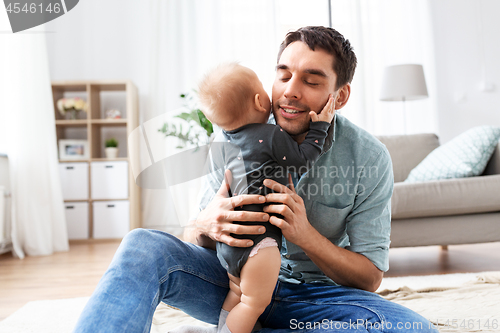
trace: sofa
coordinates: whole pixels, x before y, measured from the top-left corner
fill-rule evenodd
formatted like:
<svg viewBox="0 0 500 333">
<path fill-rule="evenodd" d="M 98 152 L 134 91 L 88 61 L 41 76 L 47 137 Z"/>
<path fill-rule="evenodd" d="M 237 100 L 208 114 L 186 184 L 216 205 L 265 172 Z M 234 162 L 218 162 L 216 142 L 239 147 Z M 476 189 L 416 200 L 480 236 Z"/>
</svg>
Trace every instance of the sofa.
<svg viewBox="0 0 500 333">
<path fill-rule="evenodd" d="M 482 175 L 475 177 L 437 180 L 417 183 L 408 183 L 404 182 L 412 169 L 416 166 L 432 151 L 439 146 L 439 138 L 433 134 L 415 134 L 417 135 L 383 136 L 377 137 L 387 148 L 392 158 L 394 175 L 394 192 L 392 198 L 391 247 L 412 247 L 417 246 L 440 245 L 445 249 L 449 245 L 491 242 L 500 241 L 500 145 L 497 146 Z"/>
</svg>

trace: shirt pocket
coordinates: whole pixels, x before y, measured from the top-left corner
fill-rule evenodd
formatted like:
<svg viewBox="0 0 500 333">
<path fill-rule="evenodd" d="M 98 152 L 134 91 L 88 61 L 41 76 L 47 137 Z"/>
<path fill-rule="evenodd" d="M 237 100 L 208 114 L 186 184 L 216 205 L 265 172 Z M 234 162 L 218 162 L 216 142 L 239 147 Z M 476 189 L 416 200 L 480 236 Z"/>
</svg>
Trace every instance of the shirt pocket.
<svg viewBox="0 0 500 333">
<path fill-rule="evenodd" d="M 312 208 L 308 216 L 309 221 L 314 228 L 324 236 L 330 240 L 339 239 L 343 236 L 346 230 L 346 218 L 352 209 L 352 204 L 342 208 L 338 208 L 329 206 L 317 201 L 313 201 Z"/>
</svg>

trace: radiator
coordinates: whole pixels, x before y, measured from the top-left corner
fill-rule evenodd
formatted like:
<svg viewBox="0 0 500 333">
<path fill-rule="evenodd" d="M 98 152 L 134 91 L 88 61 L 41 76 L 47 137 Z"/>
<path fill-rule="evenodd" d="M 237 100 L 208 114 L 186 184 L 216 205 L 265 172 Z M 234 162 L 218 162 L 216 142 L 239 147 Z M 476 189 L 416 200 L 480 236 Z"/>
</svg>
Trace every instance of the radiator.
<svg viewBox="0 0 500 333">
<path fill-rule="evenodd" d="M 10 251 L 12 249 L 11 234 L 11 209 L 10 178 L 8 158 L 5 154 L 0 153 L 0 254 Z"/>
<path fill-rule="evenodd" d="M 6 191 L 4 186 L 0 186 L 0 254 L 10 251 L 12 248 L 11 238 L 10 234 L 11 230 L 11 224 L 10 211 L 11 207 L 10 202 L 11 202 L 10 198 L 10 194 Z"/>
<path fill-rule="evenodd" d="M 0 186 L 0 243 L 4 242 L 6 238 L 6 211 L 5 206 L 6 196 L 6 192 L 4 186 Z"/>
</svg>

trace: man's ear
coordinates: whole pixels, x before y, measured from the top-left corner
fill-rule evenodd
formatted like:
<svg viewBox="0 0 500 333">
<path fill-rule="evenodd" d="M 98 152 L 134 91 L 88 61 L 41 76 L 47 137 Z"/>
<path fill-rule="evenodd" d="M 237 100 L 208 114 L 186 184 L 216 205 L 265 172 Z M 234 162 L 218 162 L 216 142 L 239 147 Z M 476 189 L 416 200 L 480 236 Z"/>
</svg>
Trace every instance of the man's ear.
<svg viewBox="0 0 500 333">
<path fill-rule="evenodd" d="M 350 83 L 348 83 L 338 90 L 337 95 L 335 99 L 335 110 L 338 110 L 342 108 L 346 105 L 348 100 L 349 100 L 351 88 L 350 87 Z"/>
<path fill-rule="evenodd" d="M 264 106 L 263 107 L 262 100 L 260 94 L 256 93 L 254 97 L 254 108 L 259 111 L 262 112 L 267 112 L 267 111 Z"/>
</svg>

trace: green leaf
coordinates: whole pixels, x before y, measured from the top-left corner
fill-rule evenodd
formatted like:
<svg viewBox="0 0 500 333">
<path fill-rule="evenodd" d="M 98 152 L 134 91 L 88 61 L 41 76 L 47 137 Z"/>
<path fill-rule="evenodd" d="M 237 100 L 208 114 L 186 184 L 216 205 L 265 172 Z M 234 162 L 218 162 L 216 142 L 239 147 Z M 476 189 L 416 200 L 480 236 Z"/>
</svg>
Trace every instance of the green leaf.
<svg viewBox="0 0 500 333">
<path fill-rule="evenodd" d="M 197 146 L 198 147 L 201 142 L 205 142 L 200 137 L 200 131 L 194 131 L 198 126 L 202 128 L 206 134 L 207 138 L 213 133 L 213 125 L 205 116 L 201 110 L 195 106 L 196 100 L 195 98 L 197 91 L 193 89 L 194 93 L 180 94 L 181 98 L 185 99 L 185 106 L 189 111 L 175 116 L 176 118 L 181 119 L 186 122 L 187 129 L 186 133 L 183 133 L 183 128 L 182 124 L 175 124 L 165 123 L 159 131 L 164 132 L 165 137 L 172 136 L 176 137 L 183 141 Z M 195 126 L 192 122 L 196 122 Z"/>
<path fill-rule="evenodd" d="M 191 114 L 189 113 L 184 112 L 180 114 L 175 116 L 175 118 L 179 118 L 184 120 L 187 121 L 191 120 Z"/>
<path fill-rule="evenodd" d="M 118 142 L 115 138 L 111 138 L 105 141 L 105 147 L 107 148 L 112 147 L 116 147 L 118 146 Z"/>
</svg>

